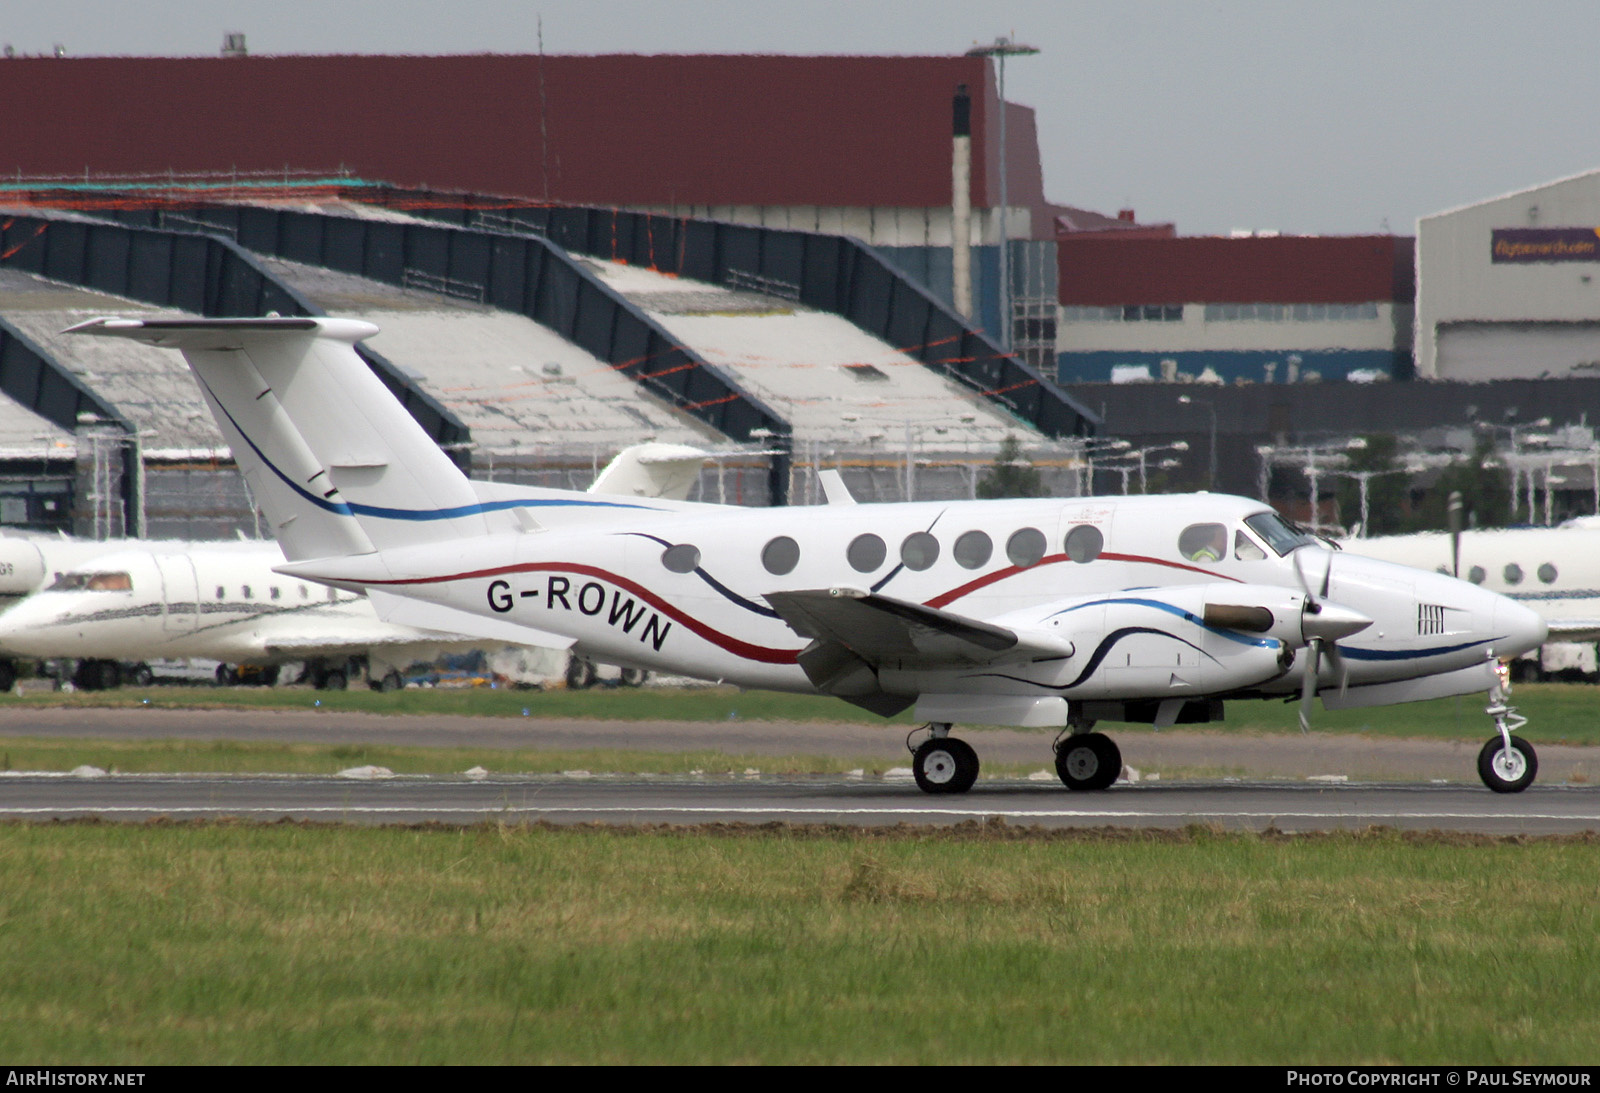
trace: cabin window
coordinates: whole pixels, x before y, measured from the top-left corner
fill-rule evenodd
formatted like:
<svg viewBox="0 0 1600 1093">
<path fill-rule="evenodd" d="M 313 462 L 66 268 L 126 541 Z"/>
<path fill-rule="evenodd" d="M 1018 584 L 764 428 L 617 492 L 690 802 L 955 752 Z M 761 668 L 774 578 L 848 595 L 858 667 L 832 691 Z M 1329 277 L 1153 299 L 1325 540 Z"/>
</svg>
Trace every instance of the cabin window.
<svg viewBox="0 0 1600 1093">
<path fill-rule="evenodd" d="M 1082 564 L 1092 562 L 1100 555 L 1104 547 L 1103 533 L 1096 526 L 1084 524 L 1076 526 L 1069 531 L 1065 538 L 1064 545 L 1065 552 L 1072 561 Z"/>
<path fill-rule="evenodd" d="M 245 600 L 250 600 L 252 596 L 251 587 L 247 584 L 242 587 L 242 598 Z"/>
<path fill-rule="evenodd" d="M 1037 563 L 1043 558 L 1047 544 L 1045 537 L 1038 529 L 1029 527 L 1018 530 L 1009 537 L 1006 547 L 1007 556 L 1014 565 L 1020 568 L 1027 568 Z"/>
<path fill-rule="evenodd" d="M 873 533 L 866 533 L 855 538 L 847 547 L 847 559 L 852 568 L 859 572 L 866 573 L 872 572 L 883 566 L 887 553 L 886 545 L 883 539 Z"/>
<path fill-rule="evenodd" d="M 1226 556 L 1228 539 L 1226 528 L 1217 523 L 1192 524 L 1181 532 L 1178 539 L 1178 549 L 1181 556 L 1189 561 L 1208 562 L 1218 562 Z"/>
<path fill-rule="evenodd" d="M 328 602 L 333 603 L 337 601 L 337 590 L 334 586 L 329 586 L 327 592 L 327 598 Z"/>
<path fill-rule="evenodd" d="M 270 586 L 270 597 L 272 600 L 276 600 L 280 599 L 280 590 L 278 586 Z"/>
<path fill-rule="evenodd" d="M 303 583 L 297 587 L 299 587 L 301 598 L 304 600 L 309 598 L 309 590 Z"/>
<path fill-rule="evenodd" d="M 762 564 L 767 571 L 775 575 L 785 575 L 793 571 L 797 566 L 800 552 L 797 542 L 788 536 L 780 536 L 769 541 L 763 549 L 761 555 Z"/>
<path fill-rule="evenodd" d="M 221 601 L 225 599 L 225 588 L 222 586 L 217 586 L 216 591 L 216 600 Z"/>
<path fill-rule="evenodd" d="M 661 559 L 663 566 L 671 572 L 685 574 L 694 572 L 699 566 L 701 557 L 700 552 L 694 545 L 685 543 L 672 546 L 663 552 Z"/>
<path fill-rule="evenodd" d="M 1467 579 L 1474 584 L 1481 585 L 1486 578 L 1486 570 L 1481 566 L 1474 565 L 1468 570 Z"/>
<path fill-rule="evenodd" d="M 1248 561 L 1263 560 L 1266 556 L 1265 551 L 1242 531 L 1235 531 L 1235 540 L 1234 555 L 1237 560 Z"/>
<path fill-rule="evenodd" d="M 901 547 L 901 559 L 907 568 L 916 571 L 925 571 L 936 562 L 940 552 L 939 542 L 931 533 L 920 531 L 907 536 Z"/>
<path fill-rule="evenodd" d="M 1503 577 L 1506 584 L 1511 585 L 1519 584 L 1523 579 L 1524 573 L 1520 566 L 1516 563 L 1508 563 L 1503 570 Z"/>
<path fill-rule="evenodd" d="M 953 547 L 953 555 L 958 564 L 967 569 L 977 569 L 987 564 L 993 553 L 992 539 L 984 532 L 977 529 L 965 533 L 958 537 Z"/>
<path fill-rule="evenodd" d="M 1537 576 L 1540 582 L 1546 584 L 1550 584 L 1554 582 L 1558 575 L 1556 567 L 1551 563 L 1546 562 L 1540 565 L 1537 571 Z"/>
</svg>

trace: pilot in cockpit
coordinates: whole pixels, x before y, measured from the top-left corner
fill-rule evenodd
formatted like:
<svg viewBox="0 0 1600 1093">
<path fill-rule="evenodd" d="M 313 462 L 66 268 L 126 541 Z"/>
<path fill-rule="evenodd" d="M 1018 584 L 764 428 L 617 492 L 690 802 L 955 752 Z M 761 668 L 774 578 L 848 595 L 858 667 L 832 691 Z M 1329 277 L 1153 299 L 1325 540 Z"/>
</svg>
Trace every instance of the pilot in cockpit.
<svg viewBox="0 0 1600 1093">
<path fill-rule="evenodd" d="M 1183 530 L 1178 539 L 1179 552 L 1187 560 L 1199 562 L 1219 562 L 1226 556 L 1228 539 L 1226 527 L 1219 523 L 1193 524 Z"/>
</svg>

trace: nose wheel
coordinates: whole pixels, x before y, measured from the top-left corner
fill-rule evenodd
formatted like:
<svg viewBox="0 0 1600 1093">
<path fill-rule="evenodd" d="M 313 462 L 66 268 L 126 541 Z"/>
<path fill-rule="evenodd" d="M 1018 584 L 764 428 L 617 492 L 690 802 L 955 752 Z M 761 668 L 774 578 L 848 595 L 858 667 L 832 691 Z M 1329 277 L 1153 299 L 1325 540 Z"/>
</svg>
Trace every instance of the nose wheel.
<svg viewBox="0 0 1600 1093">
<path fill-rule="evenodd" d="M 1497 793 L 1516 793 L 1523 790 L 1535 780 L 1538 765 L 1535 749 L 1528 741 L 1514 735 L 1504 739 L 1498 735 L 1486 742 L 1478 755 L 1478 772 L 1486 786 Z"/>
<path fill-rule="evenodd" d="M 1071 790 L 1102 790 L 1111 786 L 1120 775 L 1122 767 L 1120 749 L 1107 735 L 1096 732 L 1068 735 L 1056 749 L 1056 770 L 1061 781 Z"/>
<path fill-rule="evenodd" d="M 963 740 L 945 735 L 930 737 L 918 746 L 913 753 L 913 774 L 919 788 L 929 794 L 960 794 L 971 789 L 979 773 L 979 760 L 974 749 Z"/>
<path fill-rule="evenodd" d="M 1498 793 L 1518 793 L 1527 788 L 1537 776 L 1538 764 L 1535 749 L 1529 742 L 1512 734 L 1528 721 L 1505 701 L 1509 690 L 1508 674 L 1502 666 L 1497 665 L 1486 713 L 1494 720 L 1497 733 L 1486 742 L 1478 756 L 1478 771 L 1483 782 L 1491 790 Z"/>
</svg>

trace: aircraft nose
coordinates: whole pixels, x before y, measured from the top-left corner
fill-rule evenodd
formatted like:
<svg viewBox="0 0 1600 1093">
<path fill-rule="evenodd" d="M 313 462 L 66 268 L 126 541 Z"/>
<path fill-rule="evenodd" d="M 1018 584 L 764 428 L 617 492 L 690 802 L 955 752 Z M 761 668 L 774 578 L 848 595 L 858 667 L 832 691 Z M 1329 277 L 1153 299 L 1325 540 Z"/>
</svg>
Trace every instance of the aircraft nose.
<svg viewBox="0 0 1600 1093">
<path fill-rule="evenodd" d="M 1494 634 L 1503 636 L 1498 640 L 1494 651 L 1498 657 L 1511 657 L 1519 655 L 1543 644 L 1548 636 L 1548 626 L 1545 620 L 1535 612 L 1511 599 L 1502 596 L 1497 598 L 1494 611 Z"/>
</svg>

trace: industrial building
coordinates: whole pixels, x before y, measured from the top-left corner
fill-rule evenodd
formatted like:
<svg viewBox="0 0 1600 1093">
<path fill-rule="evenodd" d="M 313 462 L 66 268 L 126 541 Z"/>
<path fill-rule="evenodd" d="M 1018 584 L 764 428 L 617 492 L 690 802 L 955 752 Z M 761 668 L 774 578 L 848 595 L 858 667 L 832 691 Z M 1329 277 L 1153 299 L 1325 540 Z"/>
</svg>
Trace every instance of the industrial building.
<svg viewBox="0 0 1600 1093">
<path fill-rule="evenodd" d="M 1060 383 L 1162 381 L 1281 383 L 1409 378 L 1414 294 L 1412 240 L 1405 237 L 1169 237 L 1081 231 L 1063 233 L 1058 244 L 1060 313 L 1056 333 Z"/>
<path fill-rule="evenodd" d="M 1600 186 L 1600 170 L 1590 172 L 1425 217 L 1419 223 L 1416 352 L 1418 374 L 1425 378 L 1474 382 L 1514 378 L 1600 377 Z"/>
</svg>

